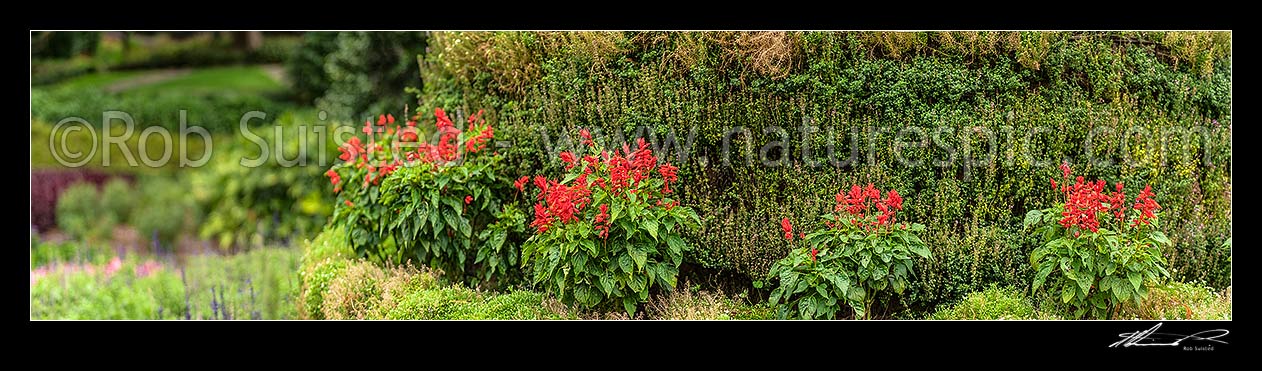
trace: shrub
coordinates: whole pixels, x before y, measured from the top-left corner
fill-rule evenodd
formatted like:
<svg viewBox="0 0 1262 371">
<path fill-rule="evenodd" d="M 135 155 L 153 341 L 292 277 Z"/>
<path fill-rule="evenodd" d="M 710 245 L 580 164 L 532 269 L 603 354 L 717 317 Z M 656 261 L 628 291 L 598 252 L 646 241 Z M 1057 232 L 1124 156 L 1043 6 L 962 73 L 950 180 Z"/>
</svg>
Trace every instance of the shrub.
<svg viewBox="0 0 1262 371">
<path fill-rule="evenodd" d="M 1123 191 L 1124 183 L 1116 183 L 1116 192 L 1106 192 L 1107 183 L 1103 180 L 1087 183 L 1081 175 L 1071 184 L 1072 173 L 1069 166 L 1061 164 L 1063 175 L 1059 184 L 1054 177 L 1050 181 L 1052 188 L 1064 193 L 1065 201 L 1047 209 L 1030 211 L 1026 216 L 1025 226 L 1038 228 L 1034 232 L 1046 243 L 1034 250 L 1030 257 L 1031 264 L 1037 272 L 1032 287 L 1036 291 L 1047 282 L 1049 290 L 1059 294 L 1063 302 L 1071 304 L 1076 318 L 1089 314 L 1098 318 L 1112 315 L 1117 306 L 1125 302 L 1139 302 L 1149 294 L 1146 283 L 1166 279 L 1169 275 L 1160 245 L 1170 246 L 1171 242 L 1158 228 L 1157 209 L 1162 208 L 1155 200 L 1150 186 L 1145 187 L 1130 205 Z"/>
<path fill-rule="evenodd" d="M 808 319 L 835 317 L 842 302 L 854 309 L 856 317 L 871 318 L 872 305 L 887 288 L 900 295 L 908 287 L 913 271 L 913 257 L 929 259 L 933 254 L 916 233 L 925 231 L 924 224 L 897 223 L 896 211 L 903 209 L 903 199 L 895 189 L 883 195 L 871 182 L 865 187 L 852 186 L 849 192 L 839 191 L 835 196 L 834 212 L 822 215 L 825 227 L 809 234 L 799 233 L 805 244 L 791 251 L 789 256 L 772 265 L 769 276 L 779 278 L 779 286 L 771 292 L 770 301 L 777 306 L 780 319 L 792 316 Z M 781 223 L 785 239 L 791 243 L 795 237 L 789 219 L 784 217 Z"/>
<path fill-rule="evenodd" d="M 591 308 L 599 305 L 620 304 L 629 315 L 634 315 L 638 304 L 647 301 L 650 288 L 655 286 L 671 290 L 675 286 L 679 265 L 688 246 L 681 234 L 699 227 L 699 217 L 691 208 L 681 207 L 672 195 L 671 185 L 677 181 L 676 168 L 668 163 L 660 163 L 642 137 L 633 151 L 626 145 L 620 150 L 606 151 L 592 140 L 590 134 L 582 130 L 586 150 L 577 154 L 564 152 L 559 156 L 567 165 L 567 175 L 560 182 L 536 176 L 532 184 L 539 189 L 531 226 L 538 233 L 529 238 L 522 248 L 522 265 L 533 263 L 533 282 L 556 294 L 565 304 Z M 526 176 L 515 182 L 520 190 L 529 182 Z"/>
<path fill-rule="evenodd" d="M 1122 319 L 1143 319 L 1156 320 L 1179 319 L 1208 320 L 1231 320 L 1232 314 L 1231 287 L 1219 292 L 1199 284 L 1176 282 L 1170 282 L 1166 284 L 1150 287 L 1148 297 L 1138 302 L 1128 302 L 1121 304 L 1117 318 Z"/>
<path fill-rule="evenodd" d="M 381 284 L 386 278 L 386 273 L 381 269 L 370 263 L 363 261 L 358 261 L 349 264 L 343 271 L 329 282 L 327 292 L 324 296 L 321 308 L 325 319 L 366 319 L 377 307 L 381 301 Z"/>
<path fill-rule="evenodd" d="M 324 319 L 324 305 L 325 295 L 328 291 L 332 281 L 348 267 L 348 261 L 334 258 L 326 258 L 299 272 L 302 285 L 299 300 L 299 314 L 302 318 L 311 319 Z"/>
<path fill-rule="evenodd" d="M 114 226 L 119 222 L 114 214 L 102 211 L 102 198 L 96 186 L 90 183 L 78 183 L 67 188 L 57 200 L 57 224 L 59 228 L 71 236 L 96 242 L 109 239 L 112 235 Z"/>
<path fill-rule="evenodd" d="M 130 220 L 131 212 L 137 203 L 138 199 L 137 195 L 126 180 L 119 178 L 115 178 L 105 183 L 100 193 L 101 199 L 101 211 L 111 215 L 120 222 Z"/>
<path fill-rule="evenodd" d="M 102 172 L 82 169 L 32 169 L 30 186 L 31 224 L 40 231 L 47 231 L 56 225 L 56 210 L 58 198 L 69 186 L 82 182 L 97 184 L 102 184 L 110 179 L 111 174 Z M 32 131 L 34 136 L 34 129 L 47 126 L 33 124 Z M 33 142 L 32 148 L 38 145 Z"/>
<path fill-rule="evenodd" d="M 394 264 L 412 260 L 442 271 L 465 282 L 488 281 L 492 278 L 510 282 L 516 277 L 516 234 L 523 229 L 524 215 L 500 196 L 507 193 L 509 180 L 498 175 L 501 157 L 486 150 L 493 137 L 493 128 L 474 115 L 468 118 L 468 129 L 461 131 L 441 109 L 436 110 L 437 145 L 419 141 L 420 135 L 415 120 L 402 127 L 395 124 L 393 116 L 380 116 L 376 124 L 366 122 L 362 132 L 369 134 L 366 143 L 355 136 L 341 147 L 343 162 L 336 164 L 326 172 L 339 198 L 331 223 L 345 225 L 349 234 L 348 240 L 360 256 Z"/>
<path fill-rule="evenodd" d="M 331 214 L 333 199 L 320 185 L 321 161 L 332 157 L 332 140 L 319 135 L 324 127 L 299 125 L 299 114 L 286 113 L 276 119 L 276 126 L 254 131 L 255 138 L 248 134 L 219 149 L 206 165 L 197 171 L 186 174 L 184 179 L 192 198 L 205 213 L 205 222 L 199 226 L 198 233 L 202 238 L 217 242 L 221 249 L 248 248 L 275 244 L 286 245 L 316 232 Z M 264 158 L 257 166 L 244 166 L 243 162 Z M 266 143 L 267 157 L 262 157 L 262 143 Z"/>
<path fill-rule="evenodd" d="M 192 231 L 202 218 L 202 211 L 190 196 L 185 186 L 177 179 L 161 175 L 154 175 L 141 178 L 137 192 L 143 196 L 131 214 L 129 224 L 133 226 L 142 237 L 156 239 L 155 243 L 170 251 L 174 250 L 176 239 L 183 234 Z"/>
<path fill-rule="evenodd" d="M 311 79 L 299 86 L 303 95 L 315 97 L 316 106 L 334 117 L 355 120 L 372 112 L 387 112 L 400 110 L 407 103 L 403 98 L 404 89 L 410 87 L 420 87 L 418 56 L 426 49 L 427 38 L 423 32 L 338 32 L 335 36 L 323 35 L 309 35 L 298 55 L 303 56 L 290 64 L 291 80 Z M 327 43 L 329 38 L 334 38 L 332 49 Z M 323 68 L 317 69 L 317 63 Z"/>
<path fill-rule="evenodd" d="M 1021 292 L 1011 287 L 993 286 L 982 291 L 970 293 L 965 298 L 958 302 L 943 306 L 937 311 L 931 314 L 927 319 L 940 320 L 1016 320 L 1039 319 L 1052 319 L 1056 318 L 1036 310 L 1029 299 Z"/>
</svg>

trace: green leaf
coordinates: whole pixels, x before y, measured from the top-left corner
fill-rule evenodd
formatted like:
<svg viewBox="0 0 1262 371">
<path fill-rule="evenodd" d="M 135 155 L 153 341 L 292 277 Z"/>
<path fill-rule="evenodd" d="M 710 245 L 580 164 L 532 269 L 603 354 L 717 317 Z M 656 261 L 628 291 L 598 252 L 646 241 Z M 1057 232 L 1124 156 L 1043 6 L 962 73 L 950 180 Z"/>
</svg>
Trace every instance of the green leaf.
<svg viewBox="0 0 1262 371">
<path fill-rule="evenodd" d="M 780 275 L 780 279 L 782 288 L 791 293 L 796 287 L 798 279 L 799 274 L 795 272 L 791 271 L 786 271 Z"/>
<path fill-rule="evenodd" d="M 444 209 L 442 213 L 444 219 L 449 227 L 453 230 L 459 229 L 459 217 L 455 213 L 455 212 L 449 209 Z"/>
<path fill-rule="evenodd" d="M 1063 303 L 1069 303 L 1072 298 L 1073 298 L 1075 293 L 1073 289 L 1069 287 L 1066 287 L 1062 289 L 1062 299 Z"/>
<path fill-rule="evenodd" d="M 1042 212 L 1039 210 L 1032 210 L 1027 213 L 1023 223 L 1025 229 L 1027 229 L 1041 222 L 1042 216 Z"/>
<path fill-rule="evenodd" d="M 462 235 L 467 238 L 471 237 L 472 233 L 471 226 L 467 218 L 459 217 L 459 229 Z"/>
<path fill-rule="evenodd" d="M 488 242 L 488 246 L 495 251 L 499 251 L 506 240 L 507 234 L 506 230 L 495 230 L 492 234 Z"/>
<path fill-rule="evenodd" d="M 654 239 L 657 240 L 657 236 L 659 224 L 655 219 L 645 219 L 642 224 L 643 224 L 645 228 Z"/>
<path fill-rule="evenodd" d="M 1053 270 L 1053 266 L 1050 264 L 1045 264 L 1041 268 L 1036 275 L 1033 286 L 1033 290 L 1037 291 L 1044 282 L 1047 277 L 1051 272 Z"/>
<path fill-rule="evenodd" d="M 1132 286 L 1135 290 L 1139 290 L 1141 283 L 1141 276 L 1139 272 L 1133 271 L 1128 271 L 1127 277 Z"/>
<path fill-rule="evenodd" d="M 669 250 L 669 251 L 672 256 L 681 256 L 683 251 L 686 250 L 687 246 L 685 242 L 677 235 L 672 234 L 666 236 L 666 240 Z"/>
<path fill-rule="evenodd" d="M 597 256 L 598 254 L 597 247 L 594 241 L 588 240 L 580 240 L 580 244 L 584 247 L 591 256 Z"/>
<path fill-rule="evenodd" d="M 1150 238 L 1157 242 L 1167 246 L 1171 244 L 1171 242 L 1164 233 L 1158 231 L 1154 231 L 1149 234 Z"/>
<path fill-rule="evenodd" d="M 618 261 L 619 266 L 622 270 L 624 272 L 628 274 L 633 273 L 634 269 L 634 263 L 630 255 L 623 255 L 619 256 Z"/>
<path fill-rule="evenodd" d="M 628 253 L 638 269 L 643 269 L 647 261 L 647 251 L 642 247 L 637 245 L 629 246 Z"/>
<path fill-rule="evenodd" d="M 623 304 L 624 308 L 628 314 L 633 317 L 636 310 L 636 304 L 635 298 L 629 296 L 623 298 Z"/>
</svg>

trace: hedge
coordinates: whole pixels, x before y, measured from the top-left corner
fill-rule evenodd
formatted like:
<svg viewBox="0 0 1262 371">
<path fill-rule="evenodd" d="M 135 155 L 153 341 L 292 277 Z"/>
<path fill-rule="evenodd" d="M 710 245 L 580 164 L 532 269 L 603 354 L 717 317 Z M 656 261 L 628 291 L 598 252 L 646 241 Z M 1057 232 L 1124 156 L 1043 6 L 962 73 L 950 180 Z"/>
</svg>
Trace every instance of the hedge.
<svg viewBox="0 0 1262 371">
<path fill-rule="evenodd" d="M 921 262 L 906 305 L 925 309 L 997 283 L 1028 288 L 1032 273 L 1027 258 L 1035 243 L 1021 231 L 1021 218 L 1028 209 L 1046 207 L 1056 196 L 1047 182 L 1067 160 L 1079 175 L 1136 185 L 1151 184 L 1164 213 L 1162 228 L 1176 245 L 1167 257 L 1178 281 L 1201 280 L 1218 289 L 1231 285 L 1230 251 L 1222 247 L 1231 227 L 1231 158 L 1230 33 L 1052 33 L 972 32 L 928 33 L 814 32 L 801 33 L 653 32 L 434 32 L 422 68 L 421 113 L 437 107 L 465 107 L 464 112 L 486 109 L 510 162 L 518 164 L 514 176 L 561 173 L 555 154 L 573 145 L 579 127 L 617 139 L 646 135 L 657 146 L 674 136 L 678 145 L 695 135 L 687 161 L 671 158 L 680 168 L 679 196 L 703 216 L 703 230 L 690 237 L 701 246 L 688 261 L 758 279 L 789 250 L 778 232 L 781 217 L 813 227 L 842 185 L 872 182 L 906 195 L 905 220 L 926 223 L 934 260 Z M 831 138 L 843 160 L 856 150 L 854 161 L 813 166 L 806 159 L 821 159 Z M 923 141 L 929 146 L 902 148 L 904 157 L 925 162 L 926 166 L 905 166 L 896 161 L 900 143 Z M 732 137 L 730 164 L 722 160 L 725 133 L 735 126 L 749 131 Z M 1084 143 L 1091 133 L 1094 159 L 1113 163 L 1089 162 Z M 897 133 L 911 125 L 926 129 L 923 135 Z M 801 124 L 816 125 L 820 131 L 802 135 Z M 1027 143 L 1023 136 L 1037 126 L 1043 129 Z M 982 156 L 987 148 L 997 149 L 991 162 Z M 938 125 L 949 129 L 929 140 Z M 814 154 L 803 157 L 804 141 Z M 992 147 L 986 129 L 997 137 Z M 931 164 L 953 158 L 948 166 Z"/>
</svg>

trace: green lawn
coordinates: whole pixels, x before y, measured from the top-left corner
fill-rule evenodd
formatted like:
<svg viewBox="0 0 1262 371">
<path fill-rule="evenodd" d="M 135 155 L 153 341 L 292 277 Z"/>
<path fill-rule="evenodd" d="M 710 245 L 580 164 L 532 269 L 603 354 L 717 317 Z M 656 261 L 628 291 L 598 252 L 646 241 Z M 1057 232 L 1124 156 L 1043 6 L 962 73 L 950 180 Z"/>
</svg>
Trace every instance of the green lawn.
<svg viewBox="0 0 1262 371">
<path fill-rule="evenodd" d="M 267 74 L 263 68 L 258 66 L 232 66 L 201 69 L 194 70 L 187 74 L 170 79 L 150 84 L 135 87 L 124 92 L 126 94 L 150 94 L 172 92 L 178 92 L 184 94 L 200 94 L 230 92 L 234 92 L 238 94 L 248 94 L 265 95 L 278 93 L 284 90 L 284 86 Z"/>
<path fill-rule="evenodd" d="M 76 77 L 53 85 L 53 89 L 79 90 L 92 89 L 103 89 L 110 85 L 120 81 L 140 76 L 150 72 L 148 71 L 110 71 L 108 72 L 96 73 Z"/>
</svg>

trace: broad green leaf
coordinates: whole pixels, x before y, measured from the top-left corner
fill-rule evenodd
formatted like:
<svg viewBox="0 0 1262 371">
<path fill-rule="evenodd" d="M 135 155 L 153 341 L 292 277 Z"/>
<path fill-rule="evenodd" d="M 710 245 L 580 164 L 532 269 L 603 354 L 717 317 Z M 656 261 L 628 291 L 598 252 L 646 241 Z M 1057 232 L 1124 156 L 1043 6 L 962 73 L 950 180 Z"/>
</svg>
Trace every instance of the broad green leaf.
<svg viewBox="0 0 1262 371">
<path fill-rule="evenodd" d="M 619 266 L 623 271 L 625 273 L 629 274 L 634 272 L 634 263 L 630 255 L 622 254 L 624 255 L 619 256 L 618 261 Z"/>
<path fill-rule="evenodd" d="M 1171 244 L 1171 242 L 1163 232 L 1157 231 L 1152 231 L 1149 236 L 1155 241 L 1162 244 L 1167 246 Z"/>
<path fill-rule="evenodd" d="M 1039 210 L 1032 210 L 1027 212 L 1023 225 L 1027 229 L 1041 222 L 1042 216 L 1042 212 Z"/>
<path fill-rule="evenodd" d="M 657 240 L 657 236 L 659 224 L 656 220 L 650 218 L 644 220 L 642 224 L 643 224 L 645 228 L 654 239 Z"/>
<path fill-rule="evenodd" d="M 638 269 L 643 269 L 647 261 L 647 251 L 639 245 L 633 245 L 629 247 L 628 253 Z"/>
<path fill-rule="evenodd" d="M 597 247 L 595 242 L 591 240 L 580 240 L 581 247 L 584 247 L 591 256 L 595 256 L 599 254 L 598 253 Z"/>
<path fill-rule="evenodd" d="M 676 256 L 681 256 L 683 251 L 687 246 L 685 242 L 677 235 L 670 235 L 666 236 L 666 241 L 671 255 Z"/>
<path fill-rule="evenodd" d="M 491 235 L 489 241 L 489 245 L 494 251 L 499 251 L 503 245 L 505 241 L 508 233 L 504 230 L 495 230 Z"/>
<path fill-rule="evenodd" d="M 1139 272 L 1133 271 L 1128 271 L 1127 277 L 1132 286 L 1134 290 L 1139 290 L 1141 283 L 1141 276 Z"/>
</svg>

